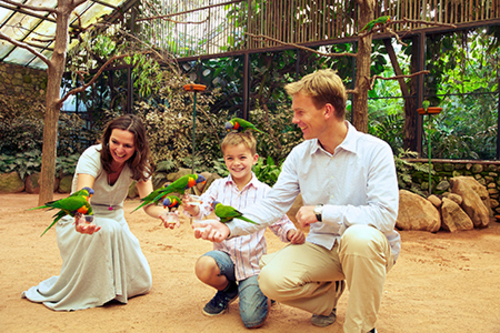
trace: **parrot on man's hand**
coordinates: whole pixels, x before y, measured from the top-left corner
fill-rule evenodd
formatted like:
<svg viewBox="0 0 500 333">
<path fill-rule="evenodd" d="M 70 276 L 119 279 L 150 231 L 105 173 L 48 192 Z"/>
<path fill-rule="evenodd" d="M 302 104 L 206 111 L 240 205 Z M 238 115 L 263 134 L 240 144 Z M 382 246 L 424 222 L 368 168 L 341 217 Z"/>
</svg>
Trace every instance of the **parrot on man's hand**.
<svg viewBox="0 0 500 333">
<path fill-rule="evenodd" d="M 225 128 L 228 132 L 232 130 L 236 130 L 239 132 L 243 132 L 247 130 L 253 130 L 259 132 L 259 133 L 263 133 L 264 132 L 258 129 L 251 123 L 247 121 L 240 118 L 233 118 L 229 121 L 225 123 Z"/>
<path fill-rule="evenodd" d="M 29 209 L 28 210 L 44 209 L 48 208 L 49 210 L 56 209 L 60 209 L 60 211 L 53 216 L 54 220 L 49 226 L 41 235 L 42 236 L 56 223 L 64 216 L 67 215 L 74 217 L 78 214 L 89 215 L 93 214 L 91 206 L 88 200 L 91 195 L 89 192 L 93 193 L 93 190 L 89 188 L 85 188 L 80 190 L 65 198 L 55 201 L 48 202 L 44 205 L 37 207 Z"/>
<path fill-rule="evenodd" d="M 205 177 L 200 174 L 188 174 L 181 177 L 166 187 L 163 187 L 152 192 L 147 196 L 140 200 L 144 202 L 132 211 L 133 212 L 137 210 L 146 205 L 153 204 L 157 204 L 165 199 L 168 194 L 173 193 L 184 194 L 185 190 L 191 188 L 197 184 L 206 182 Z"/>
<path fill-rule="evenodd" d="M 216 216 L 219 217 L 221 223 L 227 223 L 234 219 L 235 218 L 254 224 L 259 224 L 245 217 L 243 217 L 243 214 L 233 207 L 232 206 L 224 205 L 218 201 L 214 201 L 212 204 L 212 208 L 213 208 Z"/>
<path fill-rule="evenodd" d="M 389 16 L 382 16 L 378 18 L 369 22 L 364 28 L 359 31 L 359 33 L 360 33 L 366 30 L 370 31 L 372 29 L 376 26 L 385 24 L 390 21 L 391 17 Z"/>
<path fill-rule="evenodd" d="M 174 195 L 168 195 L 163 201 L 163 207 L 164 209 L 168 208 L 170 212 L 173 209 L 178 208 L 181 203 L 181 202 L 180 198 Z"/>
</svg>

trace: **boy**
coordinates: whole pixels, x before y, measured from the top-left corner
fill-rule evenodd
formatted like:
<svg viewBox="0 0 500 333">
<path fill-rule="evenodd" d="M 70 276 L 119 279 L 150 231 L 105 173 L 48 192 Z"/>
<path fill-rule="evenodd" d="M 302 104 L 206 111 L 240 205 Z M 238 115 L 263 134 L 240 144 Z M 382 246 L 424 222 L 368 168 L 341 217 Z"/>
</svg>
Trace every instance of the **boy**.
<svg viewBox="0 0 500 333">
<path fill-rule="evenodd" d="M 239 296 L 240 317 L 247 328 L 256 328 L 263 325 L 267 317 L 270 303 L 260 290 L 256 279 L 260 271 L 259 266 L 259 260 L 267 251 L 267 245 L 264 236 L 265 228 L 254 233 L 218 243 L 214 243 L 214 250 L 207 253 L 200 257 L 196 263 L 195 270 L 197 277 L 203 282 L 219 290 L 211 301 L 206 304 L 202 311 L 206 316 L 215 316 L 225 313 L 231 303 Z M 199 219 L 210 214 L 212 210 L 211 205 L 213 201 L 218 201 L 226 205 L 230 205 L 239 210 L 250 206 L 260 199 L 265 197 L 270 187 L 257 179 L 250 168 L 259 160 L 256 151 L 256 140 L 248 130 L 242 133 L 230 132 L 222 142 L 222 150 L 226 166 L 230 173 L 228 177 L 214 181 L 210 187 L 201 197 L 202 204 L 198 206 L 189 204 L 189 195 L 183 196 L 183 205 L 186 212 Z M 302 244 L 305 240 L 304 234 L 296 229 L 293 223 L 284 215 L 280 220 L 269 227 L 282 241 L 294 244 Z"/>
</svg>

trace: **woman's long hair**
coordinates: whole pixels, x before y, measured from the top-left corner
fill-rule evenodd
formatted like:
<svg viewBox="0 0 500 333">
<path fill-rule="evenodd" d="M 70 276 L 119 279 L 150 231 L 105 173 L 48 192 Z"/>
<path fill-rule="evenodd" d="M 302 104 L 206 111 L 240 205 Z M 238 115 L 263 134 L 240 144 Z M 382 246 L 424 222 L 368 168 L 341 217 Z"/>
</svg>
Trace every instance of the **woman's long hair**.
<svg viewBox="0 0 500 333">
<path fill-rule="evenodd" d="M 134 145 L 136 150 L 132 157 L 126 161 L 132 172 L 132 178 L 137 181 L 146 180 L 153 172 L 152 167 L 149 161 L 150 153 L 149 142 L 142 121 L 136 116 L 131 114 L 127 114 L 109 122 L 106 126 L 101 139 L 102 146 L 101 155 L 101 163 L 105 171 L 109 174 L 114 172 L 111 167 L 113 160 L 109 148 L 109 142 L 112 130 L 117 129 L 129 131 L 130 133 L 134 134 Z"/>
</svg>

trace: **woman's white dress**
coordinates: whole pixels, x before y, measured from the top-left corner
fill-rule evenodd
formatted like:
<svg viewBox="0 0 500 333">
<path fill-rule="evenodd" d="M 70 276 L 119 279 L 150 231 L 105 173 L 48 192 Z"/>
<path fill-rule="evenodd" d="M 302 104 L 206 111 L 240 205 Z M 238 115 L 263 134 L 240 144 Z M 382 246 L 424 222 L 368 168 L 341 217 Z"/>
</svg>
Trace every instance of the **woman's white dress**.
<svg viewBox="0 0 500 333">
<path fill-rule="evenodd" d="M 83 153 L 78 163 L 72 185 L 72 192 L 76 191 L 76 186 L 78 174 L 88 174 L 95 177 L 94 189 L 95 193 L 91 200 L 95 224 L 102 228 L 92 235 L 82 234 L 75 231 L 74 218 L 66 216 L 57 223 L 56 228 L 58 245 L 63 262 L 60 274 L 50 278 L 22 293 L 22 296 L 34 302 L 40 302 L 52 310 L 67 311 L 84 309 L 99 306 L 114 299 L 127 304 L 127 298 L 146 293 L 151 289 L 152 281 L 150 267 L 140 247 L 138 239 L 132 234 L 124 217 L 123 204 L 132 181 L 129 166 L 124 167 L 119 178 L 113 186 L 108 185 L 107 175 L 101 167 L 100 156 L 101 144 L 89 148 Z"/>
</svg>

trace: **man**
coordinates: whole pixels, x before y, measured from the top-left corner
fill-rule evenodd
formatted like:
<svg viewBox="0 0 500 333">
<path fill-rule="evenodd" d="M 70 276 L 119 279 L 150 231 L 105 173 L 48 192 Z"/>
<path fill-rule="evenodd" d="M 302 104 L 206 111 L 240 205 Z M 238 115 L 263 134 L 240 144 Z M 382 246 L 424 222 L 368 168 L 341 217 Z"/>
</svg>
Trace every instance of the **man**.
<svg viewBox="0 0 500 333">
<path fill-rule="evenodd" d="M 297 213 L 296 218 L 301 227 L 311 226 L 305 244 L 286 247 L 276 253 L 262 257 L 259 284 L 263 293 L 272 299 L 313 313 L 312 323 L 317 326 L 327 326 L 335 322 L 337 301 L 343 291 L 345 279 L 350 291 L 344 327 L 346 333 L 359 333 L 374 332 L 387 272 L 391 269 L 400 251 L 400 236 L 394 229 L 398 211 L 399 194 L 393 156 L 389 145 L 374 137 L 357 131 L 345 118 L 346 92 L 341 80 L 333 70 L 320 70 L 284 87 L 288 94 L 292 96 L 293 122 L 301 128 L 305 141 L 294 148 L 285 161 L 279 179 L 265 200 L 242 212 L 245 216 L 261 224 L 255 225 L 236 220 L 228 224 L 214 223 L 207 224 L 204 230 L 195 230 L 195 237 L 218 242 L 226 238 L 250 233 L 267 226 L 287 212 L 300 192 L 304 203 Z"/>
</svg>

